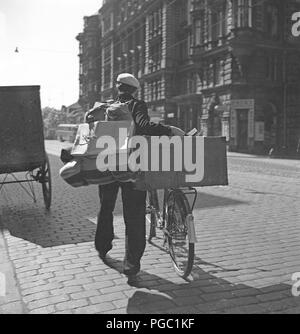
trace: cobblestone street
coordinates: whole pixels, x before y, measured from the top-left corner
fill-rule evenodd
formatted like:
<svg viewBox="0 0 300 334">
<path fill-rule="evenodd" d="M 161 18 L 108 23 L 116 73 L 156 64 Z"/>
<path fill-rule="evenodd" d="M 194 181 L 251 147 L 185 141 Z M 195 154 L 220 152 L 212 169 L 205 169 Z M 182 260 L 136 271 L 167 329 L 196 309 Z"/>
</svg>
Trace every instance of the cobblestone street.
<svg viewBox="0 0 300 334">
<path fill-rule="evenodd" d="M 300 297 L 291 296 L 292 274 L 300 271 L 300 160 L 278 160 L 248 155 L 229 153 L 229 187 L 209 187 L 200 189 L 195 211 L 197 237 L 195 267 L 188 281 L 179 278 L 174 271 L 168 254 L 158 247 L 148 244 L 142 263 L 142 270 L 135 286 L 128 285 L 126 277 L 122 273 L 122 262 L 124 254 L 124 228 L 120 198 L 115 213 L 115 235 L 114 248 L 110 253 L 109 266 L 102 263 L 95 250 L 93 242 L 99 205 L 97 187 L 74 189 L 66 185 L 58 175 L 61 164 L 58 157 L 61 144 L 55 141 L 46 144 L 52 169 L 53 187 L 53 203 L 49 214 L 45 211 L 40 188 L 36 186 L 38 202 L 34 203 L 17 185 L 4 188 L 0 196 L 0 271 L 6 274 L 7 292 L 5 297 L 0 297 L 0 313 L 90 313 L 142 314 L 163 313 L 189 314 L 202 313 L 300 313 Z M 161 246 L 161 239 L 156 243 Z"/>
</svg>

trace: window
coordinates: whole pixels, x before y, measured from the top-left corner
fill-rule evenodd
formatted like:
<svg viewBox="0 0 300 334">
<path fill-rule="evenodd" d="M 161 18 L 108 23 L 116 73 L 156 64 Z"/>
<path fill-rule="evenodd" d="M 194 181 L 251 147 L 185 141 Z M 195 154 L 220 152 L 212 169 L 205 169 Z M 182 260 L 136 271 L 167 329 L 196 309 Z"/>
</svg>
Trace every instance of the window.
<svg viewBox="0 0 300 334">
<path fill-rule="evenodd" d="M 212 7 L 208 12 L 209 17 L 208 18 L 209 25 L 208 29 L 208 33 L 209 41 L 216 41 L 220 39 L 225 33 L 225 29 L 226 25 L 225 22 L 226 14 L 226 10 L 225 6 L 220 6 L 216 8 Z"/>
<path fill-rule="evenodd" d="M 111 13 L 105 17 L 103 17 L 102 22 L 102 37 L 107 33 L 113 29 L 113 13 Z"/>
<path fill-rule="evenodd" d="M 107 65 L 105 65 L 104 70 L 104 89 L 106 89 L 110 87 L 111 71 L 111 67 Z"/>
<path fill-rule="evenodd" d="M 180 61 L 180 65 L 181 64 L 187 61 L 188 57 L 189 45 L 189 39 L 184 39 L 186 40 L 182 40 L 180 44 L 179 43 L 178 48 L 179 54 L 178 61 Z"/>
<path fill-rule="evenodd" d="M 137 76 L 139 79 L 142 75 L 143 59 L 141 50 L 139 49 L 141 48 L 138 48 L 136 53 L 135 54 L 134 66 L 136 70 Z"/>
<path fill-rule="evenodd" d="M 192 0 L 187 0 L 187 5 L 186 3 L 187 9 L 187 14 L 186 12 L 187 17 L 187 21 L 188 25 L 190 25 L 192 20 L 191 14 L 192 4 Z"/>
<path fill-rule="evenodd" d="M 193 73 L 191 74 L 189 74 L 187 78 L 187 93 L 190 94 L 195 94 L 197 90 L 197 76 Z"/>
<path fill-rule="evenodd" d="M 273 81 L 277 81 L 279 80 L 280 72 L 279 65 L 279 60 L 278 56 L 274 55 L 276 56 L 267 56 L 266 59 L 266 67 L 265 65 L 266 71 L 266 78 L 269 80 Z"/>
<path fill-rule="evenodd" d="M 106 89 L 110 87 L 112 78 L 112 60 L 111 62 L 112 56 L 112 45 L 113 44 L 109 43 L 105 45 L 103 50 L 102 51 L 102 66 L 104 70 L 103 71 L 103 88 Z"/>
<path fill-rule="evenodd" d="M 157 43 L 157 44 L 151 46 L 149 52 L 149 70 L 150 72 L 154 72 L 160 69 L 161 68 L 162 54 L 162 45 L 161 43 Z"/>
<path fill-rule="evenodd" d="M 153 80 L 146 85 L 145 92 L 145 98 L 146 102 L 151 102 L 160 100 L 164 98 L 163 85 L 162 81 L 160 80 Z"/>
<path fill-rule="evenodd" d="M 203 88 L 212 87 L 213 87 L 214 83 L 214 64 L 212 63 L 210 64 L 206 64 L 203 73 Z"/>
<path fill-rule="evenodd" d="M 216 60 L 214 64 L 214 83 L 216 86 L 225 84 L 224 83 L 224 76 L 223 65 L 223 61 L 221 60 Z"/>
<path fill-rule="evenodd" d="M 196 19 L 194 23 L 194 32 L 195 30 L 194 39 L 194 46 L 198 46 L 203 44 L 203 37 L 202 39 L 203 30 L 202 23 L 203 21 L 199 19 Z"/>
<path fill-rule="evenodd" d="M 152 38 L 162 34 L 162 20 L 163 22 L 162 13 L 162 9 L 160 8 L 149 15 L 149 37 Z"/>
<path fill-rule="evenodd" d="M 217 20 L 218 18 L 217 33 L 219 38 L 226 34 L 226 15 L 226 7 L 222 8 L 220 8 L 217 14 L 218 16 Z"/>
<path fill-rule="evenodd" d="M 238 63 L 237 58 L 233 57 L 232 60 L 232 79 L 233 81 L 237 81 L 241 79 L 241 75 L 240 68 Z"/>
<path fill-rule="evenodd" d="M 279 11 L 277 5 L 273 3 L 273 1 L 266 4 L 265 15 L 265 31 L 268 37 L 272 39 L 278 39 L 279 35 Z"/>
<path fill-rule="evenodd" d="M 110 44 L 109 44 L 105 46 L 104 51 L 104 60 L 105 62 L 110 61 L 111 55 L 111 48 Z"/>
<path fill-rule="evenodd" d="M 214 41 L 218 39 L 218 32 L 220 21 L 219 23 L 218 17 L 218 13 L 214 11 L 212 11 L 210 15 L 211 15 L 211 19 L 210 21 L 211 25 L 209 31 L 209 39 L 210 41 Z"/>
<path fill-rule="evenodd" d="M 239 28 L 244 27 L 252 27 L 252 12 L 253 8 L 252 3 L 253 0 L 236 0 L 238 1 L 234 3 L 238 6 L 235 9 L 235 26 Z"/>
<path fill-rule="evenodd" d="M 121 44 L 121 52 L 122 54 L 127 52 L 127 40 L 124 35 L 123 37 L 122 35 Z"/>
<path fill-rule="evenodd" d="M 209 65 L 207 69 L 207 85 L 208 87 L 212 87 L 214 84 L 214 64 L 213 63 L 209 64 Z"/>
</svg>

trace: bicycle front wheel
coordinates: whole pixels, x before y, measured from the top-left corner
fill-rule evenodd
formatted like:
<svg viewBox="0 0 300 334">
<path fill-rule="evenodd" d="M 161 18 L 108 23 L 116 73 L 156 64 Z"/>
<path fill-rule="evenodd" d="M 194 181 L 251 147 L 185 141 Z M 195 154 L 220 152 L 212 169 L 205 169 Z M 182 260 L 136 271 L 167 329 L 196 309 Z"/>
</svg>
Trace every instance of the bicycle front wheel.
<svg viewBox="0 0 300 334">
<path fill-rule="evenodd" d="M 194 244 L 189 237 L 189 232 L 188 219 L 191 213 L 189 202 L 184 194 L 180 190 L 176 190 L 170 192 L 166 200 L 165 207 L 167 237 L 168 241 L 169 251 L 175 270 L 180 277 L 186 278 L 192 271 L 194 259 Z"/>
</svg>

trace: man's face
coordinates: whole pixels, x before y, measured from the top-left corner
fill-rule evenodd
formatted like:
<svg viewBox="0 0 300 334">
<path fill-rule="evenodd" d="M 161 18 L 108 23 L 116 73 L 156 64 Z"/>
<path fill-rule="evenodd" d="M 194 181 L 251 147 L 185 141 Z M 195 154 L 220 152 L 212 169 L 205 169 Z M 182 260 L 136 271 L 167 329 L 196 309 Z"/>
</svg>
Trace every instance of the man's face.
<svg viewBox="0 0 300 334">
<path fill-rule="evenodd" d="M 129 86 L 130 88 L 127 92 L 129 94 L 133 96 L 136 94 L 137 90 L 136 88 Z M 118 92 L 118 94 L 121 94 L 126 92 L 124 91 L 122 90 L 121 92 L 120 88 L 122 85 L 122 83 L 118 82 L 116 82 L 116 88 Z"/>
<path fill-rule="evenodd" d="M 115 83 L 116 88 L 120 94 L 119 86 L 120 88 L 121 84 L 122 83 L 116 82 L 116 85 Z"/>
</svg>

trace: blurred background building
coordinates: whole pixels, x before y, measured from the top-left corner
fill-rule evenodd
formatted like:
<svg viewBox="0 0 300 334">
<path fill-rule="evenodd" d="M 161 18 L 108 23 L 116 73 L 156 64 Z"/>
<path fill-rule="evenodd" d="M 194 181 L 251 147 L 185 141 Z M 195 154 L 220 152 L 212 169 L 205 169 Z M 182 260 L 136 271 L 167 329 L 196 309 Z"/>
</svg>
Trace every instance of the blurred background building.
<svg viewBox="0 0 300 334">
<path fill-rule="evenodd" d="M 97 12 L 96 14 L 88 17 L 84 17 L 84 30 L 76 37 L 79 42 L 79 88 L 79 104 L 83 107 L 85 111 L 91 108 L 95 102 L 99 100 L 99 93 L 101 89 L 101 52 L 100 35 L 99 16 Z"/>
<path fill-rule="evenodd" d="M 299 87 L 300 69 L 300 39 L 292 36 L 292 14 L 300 10 L 300 1 L 294 0 L 122 0 L 104 0 L 98 14 L 84 18 L 84 31 L 77 36 L 80 46 L 80 93 L 79 102 L 86 111 L 97 101 L 107 100 L 115 97 L 114 80 L 120 72 L 131 72 L 142 82 L 138 97 L 145 100 L 148 104 L 150 117 L 154 121 L 178 126 L 188 131 L 194 127 L 201 130 L 204 135 L 226 136 L 231 151 L 266 153 L 272 148 L 296 150 L 300 137 L 300 91 Z"/>
</svg>

